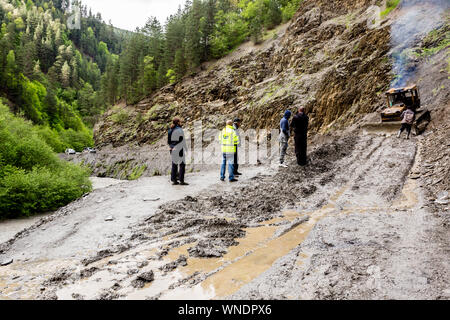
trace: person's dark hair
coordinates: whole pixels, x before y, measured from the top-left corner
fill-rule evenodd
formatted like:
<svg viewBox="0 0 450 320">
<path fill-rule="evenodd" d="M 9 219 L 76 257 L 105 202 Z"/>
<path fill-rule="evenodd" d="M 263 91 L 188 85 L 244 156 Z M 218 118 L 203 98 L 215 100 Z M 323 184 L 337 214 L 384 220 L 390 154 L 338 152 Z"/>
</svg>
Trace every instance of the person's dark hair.
<svg viewBox="0 0 450 320">
<path fill-rule="evenodd" d="M 172 122 L 171 127 L 172 129 L 176 127 L 177 126 L 179 126 L 181 121 L 180 118 L 176 117 L 175 117 Z"/>
</svg>

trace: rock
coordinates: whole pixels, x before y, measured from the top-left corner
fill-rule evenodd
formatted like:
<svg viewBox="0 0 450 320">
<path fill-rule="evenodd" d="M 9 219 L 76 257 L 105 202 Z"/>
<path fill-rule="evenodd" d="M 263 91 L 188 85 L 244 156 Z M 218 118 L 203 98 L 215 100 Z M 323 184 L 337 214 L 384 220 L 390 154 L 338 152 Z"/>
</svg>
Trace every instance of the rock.
<svg viewBox="0 0 450 320">
<path fill-rule="evenodd" d="M 129 269 L 127 272 L 128 275 L 131 275 L 136 274 L 140 271 L 137 269 Z"/>
<path fill-rule="evenodd" d="M 420 178 L 421 176 L 422 175 L 418 173 L 414 173 L 410 175 L 410 179 L 411 179 L 415 180 Z"/>
<path fill-rule="evenodd" d="M 144 287 L 146 283 L 152 282 L 154 279 L 154 275 L 153 271 L 150 271 L 142 273 L 136 277 L 136 279 L 131 282 L 131 285 L 135 288 L 142 288 Z"/>
<path fill-rule="evenodd" d="M 437 199 L 444 200 L 444 199 L 448 199 L 448 197 L 449 193 L 447 191 L 443 191 L 441 192 L 437 195 Z"/>
<path fill-rule="evenodd" d="M 160 198 L 150 198 L 146 199 L 143 199 L 144 202 L 152 202 L 160 200 Z"/>
<path fill-rule="evenodd" d="M 139 275 L 137 279 L 147 282 L 150 282 L 154 280 L 154 275 L 153 271 L 148 271 L 150 272 L 145 272 Z"/>
<path fill-rule="evenodd" d="M 443 205 L 445 205 L 449 204 L 449 200 L 447 199 L 439 199 L 435 200 L 435 203 Z"/>
<path fill-rule="evenodd" d="M 114 221 L 114 217 L 110 216 L 109 216 L 105 218 L 105 221 Z"/>
<path fill-rule="evenodd" d="M 13 259 L 9 258 L 11 259 L 0 260 L 0 266 L 6 266 L 13 263 Z"/>
<path fill-rule="evenodd" d="M 288 225 L 278 229 L 274 234 L 273 238 L 277 238 L 280 237 L 288 232 L 292 230 L 301 224 L 305 223 L 305 222 L 309 221 L 310 217 L 311 216 L 304 216 L 302 217 L 296 218 L 293 222 Z"/>
<path fill-rule="evenodd" d="M 137 267 L 140 268 L 142 268 L 148 265 L 149 264 L 148 261 L 143 261 L 139 263 L 138 263 Z"/>
</svg>

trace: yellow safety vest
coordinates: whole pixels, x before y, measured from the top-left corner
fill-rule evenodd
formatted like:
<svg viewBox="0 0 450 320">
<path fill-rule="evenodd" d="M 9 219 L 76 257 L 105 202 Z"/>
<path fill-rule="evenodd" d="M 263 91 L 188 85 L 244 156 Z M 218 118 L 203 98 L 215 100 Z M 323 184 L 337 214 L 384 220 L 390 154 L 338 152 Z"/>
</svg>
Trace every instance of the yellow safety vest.
<svg viewBox="0 0 450 320">
<path fill-rule="evenodd" d="M 226 126 L 222 131 L 220 134 L 219 140 L 222 146 L 222 153 L 236 153 L 236 147 L 239 143 L 239 138 L 236 134 L 234 129 L 233 126 Z"/>
</svg>

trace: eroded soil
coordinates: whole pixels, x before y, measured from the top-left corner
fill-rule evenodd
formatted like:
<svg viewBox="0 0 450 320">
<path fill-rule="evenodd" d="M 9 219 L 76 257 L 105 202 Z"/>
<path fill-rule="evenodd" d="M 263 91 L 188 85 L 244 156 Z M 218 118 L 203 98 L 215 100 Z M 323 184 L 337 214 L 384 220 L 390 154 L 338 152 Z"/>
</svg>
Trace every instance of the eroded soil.
<svg viewBox="0 0 450 320">
<path fill-rule="evenodd" d="M 211 299 L 216 298 L 245 299 L 412 299 L 450 299 L 448 224 L 443 223 L 444 208 L 431 208 L 414 173 L 424 161 L 416 138 L 408 141 L 387 135 L 366 134 L 356 131 L 342 137 L 329 137 L 310 149 L 310 164 L 303 168 L 294 165 L 291 149 L 291 162 L 288 169 L 263 166 L 241 169 L 246 173 L 238 184 L 218 183 L 217 171 L 190 175 L 191 186 L 186 189 L 169 186 L 166 177 L 146 178 L 97 190 L 83 199 L 61 210 L 2 246 L 2 257 L 14 257 L 14 264 L 0 268 L 0 298 L 75 299 Z M 103 221 L 111 214 L 115 221 Z M 60 226 L 67 222 L 67 230 Z"/>
</svg>

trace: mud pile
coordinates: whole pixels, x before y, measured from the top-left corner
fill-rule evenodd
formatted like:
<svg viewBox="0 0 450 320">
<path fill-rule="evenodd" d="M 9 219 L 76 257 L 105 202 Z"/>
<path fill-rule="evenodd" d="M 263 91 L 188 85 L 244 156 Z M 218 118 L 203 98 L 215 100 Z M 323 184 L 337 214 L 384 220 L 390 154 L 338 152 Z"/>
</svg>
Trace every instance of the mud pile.
<svg viewBox="0 0 450 320">
<path fill-rule="evenodd" d="M 310 163 L 305 167 L 299 167 L 292 160 L 290 169 L 277 172 L 274 176 L 264 175 L 259 175 L 242 185 L 236 186 L 232 192 L 216 195 L 206 192 L 196 197 L 187 197 L 181 201 L 171 202 L 162 205 L 156 213 L 147 219 L 133 235 L 131 240 L 148 241 L 170 236 L 175 240 L 170 244 L 161 248 L 160 254 L 161 258 L 172 248 L 191 243 L 194 245 L 188 249 L 190 257 L 219 257 L 224 255 L 229 247 L 237 244 L 236 240 L 245 236 L 244 228 L 256 226 L 260 223 L 277 217 L 283 208 L 294 205 L 300 199 L 304 200 L 315 193 L 318 187 L 332 181 L 337 171 L 336 162 L 343 158 L 348 157 L 352 152 L 358 138 L 354 135 L 340 139 L 336 138 L 332 143 L 322 145 L 310 153 Z"/>
</svg>

